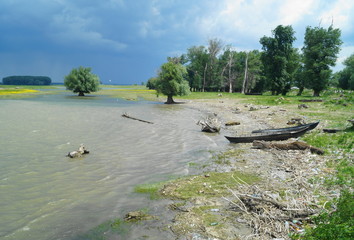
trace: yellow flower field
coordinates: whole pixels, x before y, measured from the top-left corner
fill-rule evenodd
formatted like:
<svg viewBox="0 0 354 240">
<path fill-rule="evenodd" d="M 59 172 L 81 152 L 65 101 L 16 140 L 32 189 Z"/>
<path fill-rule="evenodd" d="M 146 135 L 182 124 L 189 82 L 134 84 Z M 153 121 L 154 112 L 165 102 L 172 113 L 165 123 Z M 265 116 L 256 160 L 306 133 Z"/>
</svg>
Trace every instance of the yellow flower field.
<svg viewBox="0 0 354 240">
<path fill-rule="evenodd" d="M 29 89 L 1 89 L 0 87 L 0 95 L 7 95 L 18 94 L 35 93 L 40 91 Z"/>
</svg>

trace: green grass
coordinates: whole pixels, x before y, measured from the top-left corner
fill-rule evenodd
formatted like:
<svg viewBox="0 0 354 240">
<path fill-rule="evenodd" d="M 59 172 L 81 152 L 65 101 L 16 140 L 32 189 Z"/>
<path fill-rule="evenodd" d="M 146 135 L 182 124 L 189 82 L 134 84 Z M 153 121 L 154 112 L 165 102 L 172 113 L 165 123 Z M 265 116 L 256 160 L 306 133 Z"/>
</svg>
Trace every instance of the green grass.
<svg viewBox="0 0 354 240">
<path fill-rule="evenodd" d="M 238 149 L 232 148 L 228 150 L 223 152 L 212 152 L 212 159 L 215 163 L 219 164 L 230 165 L 231 163 L 230 159 L 239 158 L 240 158 L 242 154 L 245 151 L 242 149 Z"/>
<path fill-rule="evenodd" d="M 334 204 L 336 205 L 337 209 L 333 212 L 328 212 L 326 211 L 313 218 L 313 220 L 317 227 L 307 229 L 305 236 L 296 236 L 292 239 L 297 239 L 312 240 L 322 239 L 325 240 L 347 240 L 354 239 L 354 203 L 353 199 L 354 197 L 354 193 L 349 191 L 342 191 L 341 196 Z"/>
<path fill-rule="evenodd" d="M 118 236 L 116 235 L 122 236 L 126 235 L 129 231 L 129 224 L 119 218 L 115 219 L 106 221 L 90 230 L 87 232 L 76 237 L 75 239 L 80 240 L 78 239 L 87 240 L 106 240 L 111 239 L 110 235 Z"/>
<path fill-rule="evenodd" d="M 168 197 L 176 198 L 185 200 L 196 197 L 219 197 L 231 194 L 227 188 L 234 188 L 238 184 L 243 181 L 249 184 L 259 181 L 259 177 L 253 175 L 237 172 L 225 172 L 223 173 L 211 172 L 203 175 L 189 177 L 187 178 L 183 178 L 172 181 L 171 180 L 171 184 L 176 187 L 173 192 L 167 193 Z"/>
<path fill-rule="evenodd" d="M 159 190 L 163 187 L 164 183 L 165 182 L 158 182 L 160 183 L 146 184 L 142 184 L 135 186 L 134 191 L 134 192 L 138 193 L 147 194 L 149 195 L 150 199 L 155 200 L 160 198 Z"/>
<path fill-rule="evenodd" d="M 97 94 L 106 95 L 116 98 L 120 98 L 133 101 L 144 100 L 154 101 L 158 101 L 160 100 L 157 96 L 155 90 L 150 90 L 143 86 L 134 86 L 132 87 L 124 86 L 122 87 L 105 89 L 101 89 Z"/>
<path fill-rule="evenodd" d="M 354 152 L 354 129 L 352 128 L 351 128 L 346 131 L 332 134 L 326 133 L 312 132 L 302 137 L 302 140 L 306 141 L 309 144 L 319 148 L 324 149 L 326 153 L 331 153 L 341 151 L 345 152 L 352 153 Z"/>
</svg>

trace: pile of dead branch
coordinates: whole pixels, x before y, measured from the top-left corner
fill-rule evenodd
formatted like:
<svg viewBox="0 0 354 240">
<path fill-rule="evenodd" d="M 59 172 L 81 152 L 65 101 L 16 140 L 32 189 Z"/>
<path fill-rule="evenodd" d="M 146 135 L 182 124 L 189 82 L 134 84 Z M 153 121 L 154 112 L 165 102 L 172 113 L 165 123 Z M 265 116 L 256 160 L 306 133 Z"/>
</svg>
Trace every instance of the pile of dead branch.
<svg viewBox="0 0 354 240">
<path fill-rule="evenodd" d="M 304 232 L 305 225 L 311 224 L 311 216 L 315 215 L 324 209 L 325 203 L 321 202 L 320 196 L 337 197 L 335 192 L 323 187 L 323 180 L 322 176 L 327 175 L 333 171 L 327 167 L 323 159 L 312 153 L 308 150 L 302 153 L 292 150 L 286 152 L 271 148 L 270 152 L 274 154 L 275 159 L 278 163 L 276 169 L 286 172 L 287 178 L 282 180 L 283 187 L 279 191 L 279 186 L 273 188 L 271 175 L 268 183 L 256 185 L 249 185 L 240 179 L 234 179 L 238 184 L 236 189 L 228 189 L 232 193 L 231 197 L 223 198 L 229 202 L 229 208 L 242 214 L 236 220 L 242 223 L 246 223 L 253 229 L 253 235 L 249 236 L 243 236 L 247 239 L 290 239 L 288 235 L 295 234 L 300 234 Z"/>
<path fill-rule="evenodd" d="M 289 234 L 294 233 L 298 234 L 304 232 L 304 224 L 310 221 L 310 216 L 311 216 L 319 212 L 319 208 L 315 205 L 311 204 L 311 200 L 307 194 L 298 195 L 296 198 L 291 196 L 291 191 L 285 191 L 286 196 L 282 200 L 279 194 L 263 190 L 255 186 L 244 185 L 236 191 L 230 189 L 234 199 L 223 198 L 230 202 L 230 209 L 242 213 L 237 221 L 247 223 L 253 230 L 253 235 L 247 237 L 250 239 L 270 239 L 279 238 L 288 239 Z"/>
</svg>

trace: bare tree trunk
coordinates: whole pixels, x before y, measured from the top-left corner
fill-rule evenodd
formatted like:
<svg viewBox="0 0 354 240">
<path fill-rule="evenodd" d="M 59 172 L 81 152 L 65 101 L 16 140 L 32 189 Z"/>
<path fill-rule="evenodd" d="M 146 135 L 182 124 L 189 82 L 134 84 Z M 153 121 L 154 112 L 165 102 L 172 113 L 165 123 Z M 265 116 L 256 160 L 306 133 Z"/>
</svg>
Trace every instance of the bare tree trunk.
<svg viewBox="0 0 354 240">
<path fill-rule="evenodd" d="M 229 93 L 232 93 L 233 92 L 232 79 L 232 75 L 231 70 L 233 62 L 233 53 L 230 53 L 228 65 L 229 65 L 229 72 L 228 76 L 229 82 Z"/>
<path fill-rule="evenodd" d="M 175 103 L 173 99 L 173 96 L 172 95 L 168 95 L 167 98 L 167 102 L 164 103 L 169 104 L 174 104 Z"/>
<path fill-rule="evenodd" d="M 232 93 L 233 91 L 232 81 L 231 70 L 231 66 L 229 66 L 229 78 L 228 76 L 229 80 L 229 93 Z"/>
<path fill-rule="evenodd" d="M 246 90 L 245 88 L 246 88 L 247 77 L 248 73 L 248 53 L 249 55 L 248 51 L 246 54 L 245 67 L 245 71 L 243 84 L 241 93 L 244 94 Z"/>
<path fill-rule="evenodd" d="M 206 63 L 204 71 L 203 81 L 203 85 L 202 92 L 206 91 L 205 90 L 206 78 L 206 72 L 208 64 Z"/>
</svg>

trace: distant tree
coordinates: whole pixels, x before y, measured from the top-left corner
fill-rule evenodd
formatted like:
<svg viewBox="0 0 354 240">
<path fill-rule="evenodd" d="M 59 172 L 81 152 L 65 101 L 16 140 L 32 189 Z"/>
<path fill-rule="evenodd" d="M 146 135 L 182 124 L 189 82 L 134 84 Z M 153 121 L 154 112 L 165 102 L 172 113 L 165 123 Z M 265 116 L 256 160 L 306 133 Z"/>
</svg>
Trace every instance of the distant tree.
<svg viewBox="0 0 354 240">
<path fill-rule="evenodd" d="M 84 96 L 85 93 L 95 92 L 99 90 L 100 81 L 98 76 L 92 73 L 91 72 L 91 68 L 87 68 L 80 66 L 81 67 L 72 70 L 69 75 L 66 76 L 64 80 L 64 85 L 66 86 L 67 90 L 71 90 L 75 93 L 78 93 L 78 96 Z"/>
<path fill-rule="evenodd" d="M 338 82 L 339 80 L 339 87 L 341 87 L 343 89 L 350 90 L 354 90 L 354 54 L 353 54 L 345 60 L 343 64 L 345 65 L 345 68 L 341 71 L 338 73 L 339 77 Z"/>
<path fill-rule="evenodd" d="M 51 79 L 51 78 L 44 76 L 10 76 L 2 79 L 2 81 L 4 85 L 50 85 L 52 80 Z"/>
<path fill-rule="evenodd" d="M 335 66 L 338 52 L 339 53 L 342 42 L 340 39 L 341 33 L 340 29 L 335 29 L 331 26 L 327 29 L 320 27 L 314 27 L 316 28 L 308 27 L 306 28 L 304 44 L 303 50 L 304 58 L 304 69 L 307 83 L 313 91 L 313 96 L 319 96 L 321 91 L 325 89 L 328 85 L 329 80 L 332 72 L 330 68 L 331 66 Z"/>
<path fill-rule="evenodd" d="M 161 66 L 161 67 L 156 84 L 156 89 L 158 94 L 162 93 L 167 96 L 167 100 L 166 104 L 171 104 L 175 103 L 172 96 L 180 96 L 189 94 L 190 91 L 188 81 L 186 81 L 184 77 L 187 73 L 185 66 L 180 64 L 169 61 Z"/>
<path fill-rule="evenodd" d="M 200 91 L 203 89 L 205 76 L 206 72 L 206 69 L 208 65 L 208 60 L 209 56 L 207 50 L 204 46 L 194 46 L 190 48 L 187 51 L 186 57 L 188 62 L 187 69 L 188 76 L 187 77 L 190 87 L 195 91 Z"/>
<path fill-rule="evenodd" d="M 258 50 L 254 50 L 249 52 L 248 51 L 245 61 L 245 67 L 244 71 L 242 88 L 241 92 L 246 93 L 262 93 L 264 89 L 264 81 L 263 70 L 262 72 L 263 67 L 261 59 L 261 54 Z"/>
<path fill-rule="evenodd" d="M 265 36 L 260 39 L 260 43 L 262 44 L 262 50 L 263 50 L 261 58 L 264 66 L 264 69 L 268 85 L 273 95 L 277 95 L 280 94 L 285 95 L 290 90 L 295 70 L 296 70 L 294 56 L 295 58 L 295 50 L 292 45 L 296 39 L 294 36 L 294 29 L 290 26 L 285 26 L 279 25 L 272 31 L 273 37 L 267 37 Z"/>
<path fill-rule="evenodd" d="M 219 79 L 220 74 L 218 73 L 217 62 L 218 64 L 218 59 L 217 57 L 223 47 L 223 44 L 221 40 L 216 38 L 214 39 L 210 39 L 208 42 L 209 46 L 208 44 L 209 61 L 205 69 L 206 74 L 204 75 L 203 84 L 203 90 L 204 92 L 207 85 L 209 90 L 213 91 L 217 90 L 221 90 L 219 89 L 222 88 L 222 82 L 220 78 Z"/>
<path fill-rule="evenodd" d="M 242 89 L 244 80 L 246 65 L 248 63 L 247 54 L 246 52 L 238 52 L 231 49 L 231 46 L 226 46 L 224 51 L 218 59 L 218 71 L 220 75 L 219 80 L 221 82 L 224 91 L 229 91 L 229 93 L 236 91 L 241 91 Z"/>
<path fill-rule="evenodd" d="M 232 93 L 234 89 L 235 81 L 239 72 L 236 71 L 235 66 L 237 64 L 236 59 L 237 52 L 232 50 L 230 45 L 229 44 L 221 55 L 218 60 L 218 72 L 220 73 L 220 77 L 219 77 L 221 84 L 224 88 L 229 89 L 229 93 Z"/>
</svg>

